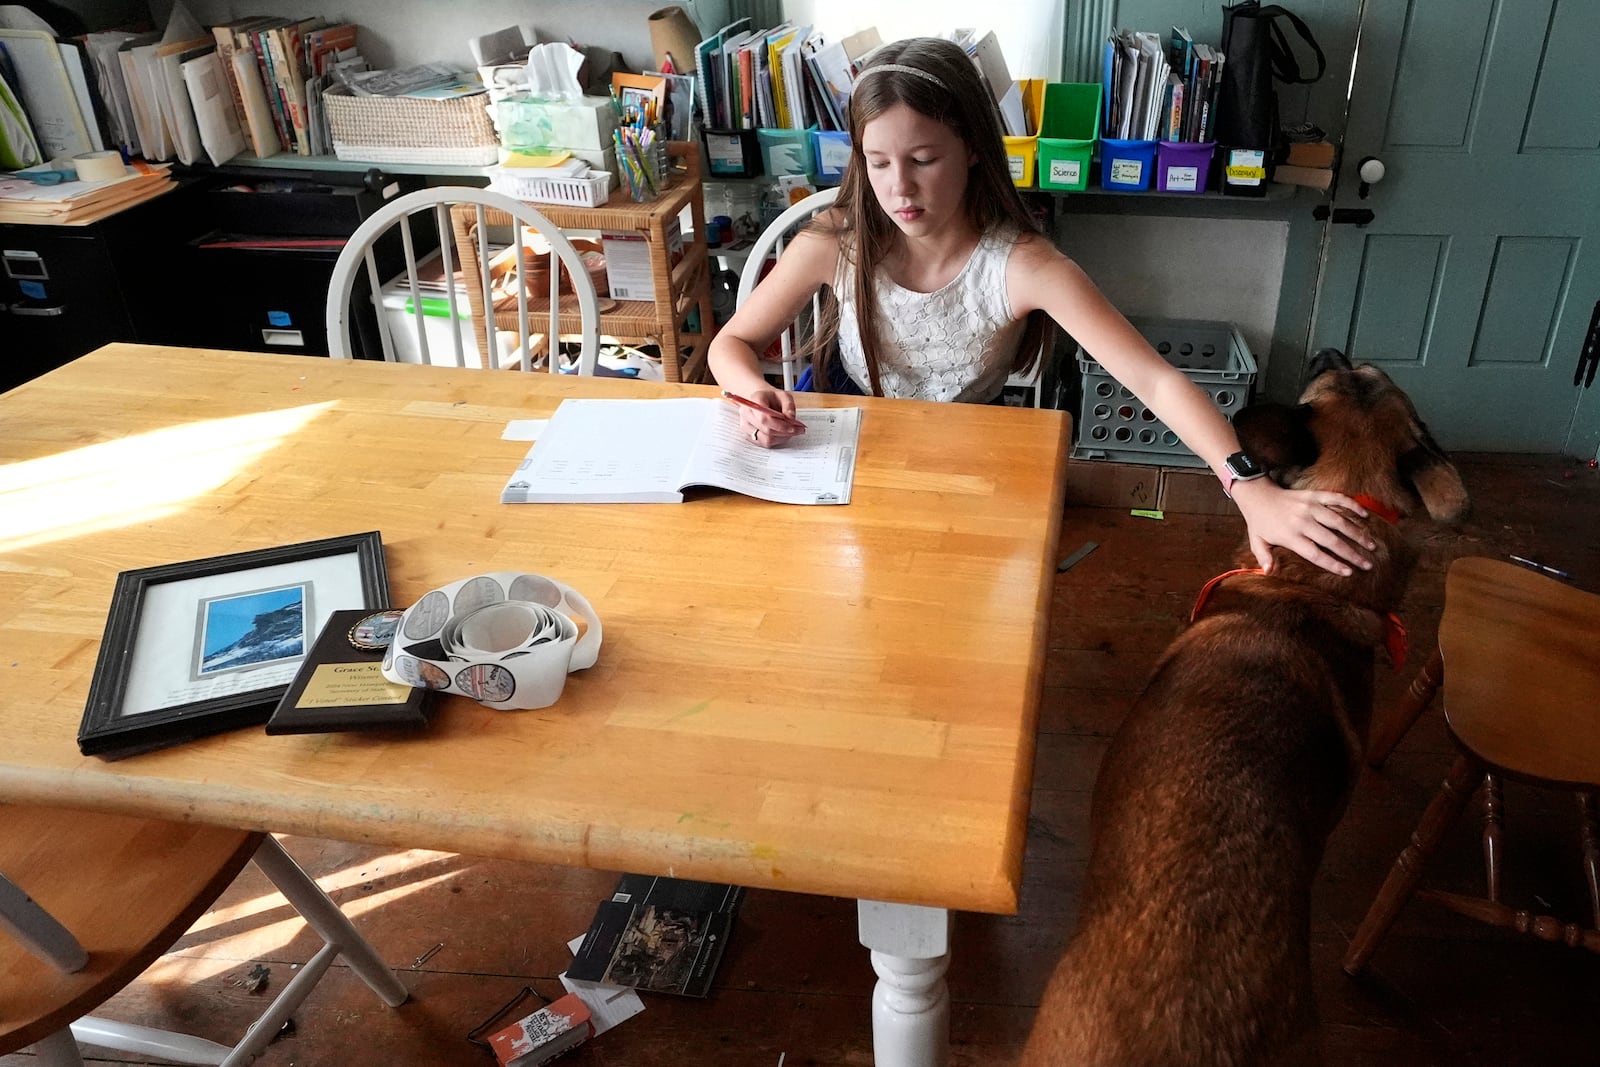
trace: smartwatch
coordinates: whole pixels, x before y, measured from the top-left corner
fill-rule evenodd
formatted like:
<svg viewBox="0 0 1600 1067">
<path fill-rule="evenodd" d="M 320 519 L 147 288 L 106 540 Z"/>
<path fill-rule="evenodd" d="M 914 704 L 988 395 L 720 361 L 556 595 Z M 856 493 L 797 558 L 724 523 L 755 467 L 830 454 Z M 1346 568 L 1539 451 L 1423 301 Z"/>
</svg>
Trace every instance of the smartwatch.
<svg viewBox="0 0 1600 1067">
<path fill-rule="evenodd" d="M 1224 492 L 1231 500 L 1233 487 L 1236 482 L 1255 480 L 1266 475 L 1265 469 L 1244 451 L 1238 451 L 1228 456 L 1224 462 L 1225 472 L 1222 480 Z"/>
</svg>

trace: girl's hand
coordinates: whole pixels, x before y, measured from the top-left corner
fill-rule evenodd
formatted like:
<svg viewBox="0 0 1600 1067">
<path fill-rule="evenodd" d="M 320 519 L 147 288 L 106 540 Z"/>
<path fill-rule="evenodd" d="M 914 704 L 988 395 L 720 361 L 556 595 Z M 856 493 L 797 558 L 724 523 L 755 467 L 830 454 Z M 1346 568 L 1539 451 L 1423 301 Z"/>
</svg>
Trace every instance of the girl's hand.
<svg viewBox="0 0 1600 1067">
<path fill-rule="evenodd" d="M 753 390 L 746 395 L 748 399 L 771 410 L 771 414 L 759 411 L 743 404 L 739 405 L 741 427 L 745 436 L 761 447 L 770 448 L 780 447 L 796 436 L 805 433 L 805 426 L 794 416 L 795 404 L 792 395 L 786 391 L 765 387 Z"/>
<path fill-rule="evenodd" d="M 1333 573 L 1343 576 L 1353 574 L 1352 566 L 1365 570 L 1373 566 L 1370 556 L 1360 550 L 1373 551 L 1377 546 L 1360 524 L 1339 508 L 1365 518 L 1367 510 L 1343 494 L 1318 490 L 1286 490 L 1264 477 L 1234 484 L 1233 497 L 1247 523 L 1250 548 L 1264 571 L 1272 571 L 1271 546 L 1280 546 Z"/>
</svg>

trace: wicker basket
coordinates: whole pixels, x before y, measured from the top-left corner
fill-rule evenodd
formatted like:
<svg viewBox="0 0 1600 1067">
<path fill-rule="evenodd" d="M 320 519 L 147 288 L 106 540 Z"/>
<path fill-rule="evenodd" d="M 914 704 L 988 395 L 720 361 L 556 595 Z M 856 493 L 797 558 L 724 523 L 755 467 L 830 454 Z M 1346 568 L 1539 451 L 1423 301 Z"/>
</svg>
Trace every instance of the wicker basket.
<svg viewBox="0 0 1600 1067">
<path fill-rule="evenodd" d="M 496 162 L 498 139 L 485 108 L 487 93 L 441 101 L 406 97 L 358 96 L 341 86 L 327 91 L 323 98 L 331 138 L 338 158 L 388 162 L 419 161 L 487 166 Z"/>
</svg>

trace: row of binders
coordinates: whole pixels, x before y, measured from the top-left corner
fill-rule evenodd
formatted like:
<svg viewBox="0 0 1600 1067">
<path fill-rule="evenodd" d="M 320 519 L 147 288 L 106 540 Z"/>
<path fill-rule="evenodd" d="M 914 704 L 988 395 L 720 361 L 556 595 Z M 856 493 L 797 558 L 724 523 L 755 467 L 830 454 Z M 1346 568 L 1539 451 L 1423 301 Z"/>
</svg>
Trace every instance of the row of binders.
<svg viewBox="0 0 1600 1067">
<path fill-rule="evenodd" d="M 1112 34 L 1104 46 L 1103 83 L 1105 102 L 1103 137 L 1131 140 L 1158 140 L 1205 143 L 1215 138 L 1217 104 L 1225 58 L 1218 48 L 1193 41 L 1188 31 L 1174 26 L 1166 49 L 1156 33 L 1119 30 Z"/>
<path fill-rule="evenodd" d="M 307 156 L 333 153 L 321 107 L 321 94 L 338 70 L 366 68 L 356 47 L 357 26 L 347 24 L 328 26 L 322 20 L 259 16 L 235 20 L 206 29 L 194 24 L 169 26 L 166 34 L 115 31 L 87 34 L 82 43 L 92 62 L 93 88 L 107 137 L 127 154 L 155 162 L 176 159 L 189 166 L 207 157 L 216 166 L 248 150 L 263 158 L 286 152 Z"/>
<path fill-rule="evenodd" d="M 711 129 L 734 130 L 763 128 L 804 130 L 814 126 L 824 130 L 847 130 L 849 95 L 857 63 L 882 42 L 875 28 L 834 41 L 810 27 L 786 23 L 774 29 L 751 31 L 742 18 L 700 42 L 696 49 L 698 103 L 702 124 Z"/>
<path fill-rule="evenodd" d="M 749 20 L 741 19 L 701 42 L 697 49 L 699 106 L 703 125 L 714 130 L 777 129 L 847 131 L 849 103 L 856 74 L 883 42 L 878 31 L 872 27 L 834 41 L 810 27 L 787 23 L 774 29 L 753 32 L 739 28 Z M 945 36 L 965 49 L 994 98 L 1003 129 L 1011 136 L 1031 136 L 1039 131 L 1029 126 L 1019 85 L 1011 79 L 996 36 L 959 28 Z"/>
</svg>

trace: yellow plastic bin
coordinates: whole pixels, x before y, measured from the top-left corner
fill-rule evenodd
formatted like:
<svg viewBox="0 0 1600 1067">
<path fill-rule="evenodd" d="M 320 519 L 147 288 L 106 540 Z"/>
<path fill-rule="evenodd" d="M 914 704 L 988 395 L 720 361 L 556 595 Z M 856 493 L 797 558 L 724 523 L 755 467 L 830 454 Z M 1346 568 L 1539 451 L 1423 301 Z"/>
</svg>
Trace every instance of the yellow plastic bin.
<svg viewBox="0 0 1600 1067">
<path fill-rule="evenodd" d="M 1100 130 L 1102 87 L 1097 83 L 1049 83 L 1044 89 L 1044 106 L 1038 142 L 1038 186 L 1043 190 L 1080 191 L 1087 188 L 1093 149 Z"/>
<path fill-rule="evenodd" d="M 1035 133 L 1027 136 L 1003 136 L 1008 165 L 1013 182 L 1017 187 L 1033 187 L 1035 180 L 1040 124 L 1044 105 L 1045 79 L 1024 79 L 1019 82 L 1027 125 Z"/>
<path fill-rule="evenodd" d="M 813 139 L 811 134 L 818 128 L 814 125 L 807 129 L 771 128 L 759 128 L 756 132 L 761 154 L 764 172 L 767 176 L 809 175 L 815 172 L 815 154 L 812 147 Z"/>
</svg>

